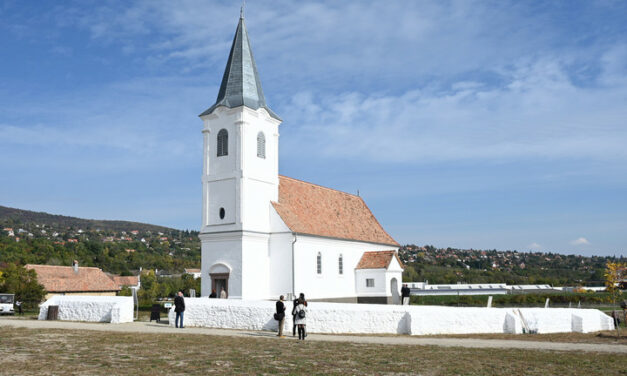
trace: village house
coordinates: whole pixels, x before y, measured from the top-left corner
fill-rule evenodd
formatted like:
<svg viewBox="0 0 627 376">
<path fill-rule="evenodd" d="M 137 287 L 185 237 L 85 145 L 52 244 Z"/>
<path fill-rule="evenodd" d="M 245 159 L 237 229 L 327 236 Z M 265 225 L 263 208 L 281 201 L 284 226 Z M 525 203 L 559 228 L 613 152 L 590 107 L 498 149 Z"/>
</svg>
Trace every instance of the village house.
<svg viewBox="0 0 627 376">
<path fill-rule="evenodd" d="M 382 227 L 361 197 L 289 177 L 279 175 L 279 126 L 283 120 L 266 104 L 243 16 L 239 20 L 216 102 L 199 116 L 203 122 L 203 187 L 201 241 L 202 245 L 201 288 L 203 295 L 224 289 L 232 299 L 275 299 L 282 294 L 289 296 L 304 292 L 309 300 L 348 302 L 371 301 L 385 302 L 398 300 L 403 266 L 395 255 L 400 246 Z M 362 259 L 368 265 L 371 258 L 385 260 L 372 268 L 358 268 Z"/>
<path fill-rule="evenodd" d="M 184 274 L 188 274 L 193 276 L 195 278 L 200 278 L 201 276 L 201 269 L 197 268 L 188 268 L 184 269 Z"/>
<path fill-rule="evenodd" d="M 25 268 L 37 272 L 38 282 L 43 285 L 47 293 L 45 300 L 49 299 L 55 295 L 91 295 L 114 296 L 121 290 L 121 287 L 104 273 L 100 268 L 92 267 L 79 267 L 76 260 L 72 266 L 60 266 L 46 265 L 26 264 Z"/>
</svg>

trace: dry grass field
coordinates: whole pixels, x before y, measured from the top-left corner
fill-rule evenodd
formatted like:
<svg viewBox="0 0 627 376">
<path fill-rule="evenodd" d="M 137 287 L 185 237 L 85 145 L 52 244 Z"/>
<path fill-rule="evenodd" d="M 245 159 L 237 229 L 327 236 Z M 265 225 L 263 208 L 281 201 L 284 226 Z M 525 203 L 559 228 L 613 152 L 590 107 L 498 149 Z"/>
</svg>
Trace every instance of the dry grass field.
<svg viewBox="0 0 627 376">
<path fill-rule="evenodd" d="M 607 331 L 591 333 L 562 333 L 540 334 L 478 334 L 456 335 L 437 335 L 428 337 L 441 338 L 466 338 L 489 339 L 512 340 L 538 341 L 549 342 L 580 343 L 605 344 L 614 344 L 627 345 L 627 331 L 623 327 L 620 332 L 620 337 L 618 337 L 616 331 Z"/>
<path fill-rule="evenodd" d="M 624 355 L 592 353 L 453 348 L 430 346 L 407 346 L 297 341 L 293 340 L 252 336 L 248 338 L 195 335 L 142 334 L 50 329 L 37 330 L 20 328 L 0 327 L 0 375 L 76 375 L 128 375 L 251 374 L 383 374 L 460 375 L 627 375 L 627 360 Z"/>
</svg>

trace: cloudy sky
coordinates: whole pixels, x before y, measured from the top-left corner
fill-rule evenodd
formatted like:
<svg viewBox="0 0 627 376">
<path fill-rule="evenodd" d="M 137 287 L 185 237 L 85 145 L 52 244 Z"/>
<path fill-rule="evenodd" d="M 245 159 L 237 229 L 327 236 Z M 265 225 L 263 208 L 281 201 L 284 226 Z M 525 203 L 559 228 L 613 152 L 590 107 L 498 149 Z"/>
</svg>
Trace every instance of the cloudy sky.
<svg viewBox="0 0 627 376">
<path fill-rule="evenodd" d="M 282 117 L 280 173 L 352 193 L 359 191 L 382 224 L 399 242 L 468 248 L 612 255 L 627 255 L 627 3 L 623 1 L 304 1 L 247 1 L 246 21 L 268 105 Z M 238 1 L 95 1 L 33 2 L 4 0 L 0 6 L 0 205 L 88 218 L 133 220 L 187 229 L 200 228 L 202 123 L 196 116 L 214 103 L 239 15 Z"/>
</svg>

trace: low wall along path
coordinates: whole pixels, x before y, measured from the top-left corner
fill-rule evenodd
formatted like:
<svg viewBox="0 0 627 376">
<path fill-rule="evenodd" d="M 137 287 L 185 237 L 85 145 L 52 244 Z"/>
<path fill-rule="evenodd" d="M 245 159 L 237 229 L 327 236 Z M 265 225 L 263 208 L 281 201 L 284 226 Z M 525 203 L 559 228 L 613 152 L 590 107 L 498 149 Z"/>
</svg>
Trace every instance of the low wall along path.
<svg viewBox="0 0 627 376">
<path fill-rule="evenodd" d="M 307 330 L 312 333 L 408 334 L 413 335 L 503 333 L 519 334 L 524 332 L 539 333 L 578 332 L 582 333 L 615 329 L 612 319 L 599 310 L 593 309 L 558 308 L 493 308 L 383 305 L 314 302 L 309 304 L 307 318 Z M 277 330 L 278 323 L 273 317 L 275 310 L 275 302 L 265 301 L 195 298 L 185 298 L 184 326 L 252 330 Z M 292 331 L 291 302 L 286 302 L 285 331 Z M 169 311 L 169 323 L 174 327 L 175 317 L 174 307 Z"/>
<path fill-rule="evenodd" d="M 132 297 L 112 296 L 62 296 L 58 295 L 52 297 L 40 306 L 39 320 L 46 320 L 49 306 L 59 306 L 58 320 L 66 321 L 105 322 L 114 323 L 118 323 L 133 322 L 134 316 L 134 305 Z"/>
</svg>

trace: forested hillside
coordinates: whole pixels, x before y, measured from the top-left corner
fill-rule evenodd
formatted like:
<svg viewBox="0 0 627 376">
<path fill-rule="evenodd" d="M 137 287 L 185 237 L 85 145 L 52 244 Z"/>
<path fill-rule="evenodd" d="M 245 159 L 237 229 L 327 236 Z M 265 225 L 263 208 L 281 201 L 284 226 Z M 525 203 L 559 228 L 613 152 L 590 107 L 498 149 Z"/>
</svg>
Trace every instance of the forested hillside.
<svg viewBox="0 0 627 376">
<path fill-rule="evenodd" d="M 139 268 L 163 270 L 172 273 L 182 272 L 184 268 L 200 268 L 200 245 L 197 231 L 185 231 L 135 222 L 91 220 L 32 212 L 23 210 L 0 207 L 0 263 L 70 265 L 75 258 L 81 266 L 95 266 L 112 273 L 126 275 L 136 272 Z"/>
<path fill-rule="evenodd" d="M 75 258 L 83 266 L 97 266 L 108 272 L 125 275 L 135 272 L 140 268 L 163 270 L 170 273 L 180 273 L 185 268 L 200 268 L 200 243 L 197 231 L 185 231 L 135 222 L 90 220 L 8 208 L 0 206 L 0 263 L 70 265 Z M 406 267 L 403 279 L 407 281 L 428 281 L 433 284 L 462 282 L 469 283 L 503 282 L 510 284 L 543 284 L 576 286 L 580 285 L 597 286 L 603 284 L 605 264 L 609 261 L 627 262 L 626 257 L 590 257 L 552 253 L 438 248 L 431 246 L 406 245 L 401 248 L 399 254 Z"/>
</svg>

